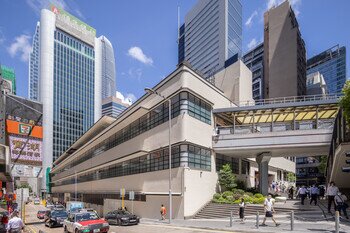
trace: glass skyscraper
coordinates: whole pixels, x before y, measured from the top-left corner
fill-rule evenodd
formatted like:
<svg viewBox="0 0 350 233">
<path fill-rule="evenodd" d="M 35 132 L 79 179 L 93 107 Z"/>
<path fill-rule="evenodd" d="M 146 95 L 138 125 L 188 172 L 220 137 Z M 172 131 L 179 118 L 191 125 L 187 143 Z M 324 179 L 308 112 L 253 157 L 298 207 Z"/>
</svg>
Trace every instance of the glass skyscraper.
<svg viewBox="0 0 350 233">
<path fill-rule="evenodd" d="M 29 97 L 43 103 L 43 166 L 44 172 L 56 160 L 64 153 L 72 153 L 66 150 L 80 137 L 101 117 L 102 89 L 102 70 L 103 64 L 101 52 L 102 52 L 102 46 L 101 41 L 96 38 L 96 30 L 65 11 L 51 4 L 50 10 L 44 8 L 41 12 L 41 17 L 40 21 L 37 25 L 35 34 L 33 38 L 33 49 L 30 56 L 29 73 Z M 44 175 L 42 189 L 46 183 L 46 178 Z"/>
<path fill-rule="evenodd" d="M 323 75 L 326 83 L 329 94 L 341 93 L 345 83 L 346 79 L 346 48 L 337 45 L 311 58 L 307 62 L 307 73 L 308 75 L 313 73 L 318 72 Z"/>
<path fill-rule="evenodd" d="M 112 96 L 115 94 L 115 80 L 116 76 L 114 50 L 113 52 L 113 47 L 111 43 L 105 36 L 102 36 L 98 38 L 101 44 L 101 49 L 102 71 L 101 69 L 102 75 L 102 99 Z"/>
<path fill-rule="evenodd" d="M 241 57 L 242 49 L 242 5 L 241 0 L 201 0 L 194 6 L 190 12 L 186 15 L 184 24 L 179 29 L 179 33 L 178 62 L 180 63 L 185 60 L 190 63 L 193 68 L 203 74 L 204 78 L 209 78 L 216 73 L 225 67 L 226 62 L 232 63 Z"/>
<path fill-rule="evenodd" d="M 39 100 L 39 71 L 40 73 L 39 66 L 39 44 L 40 28 L 40 24 L 38 21 L 33 38 L 32 49 L 30 53 L 29 62 L 29 80 L 28 91 L 29 99 L 37 101 Z"/>
</svg>

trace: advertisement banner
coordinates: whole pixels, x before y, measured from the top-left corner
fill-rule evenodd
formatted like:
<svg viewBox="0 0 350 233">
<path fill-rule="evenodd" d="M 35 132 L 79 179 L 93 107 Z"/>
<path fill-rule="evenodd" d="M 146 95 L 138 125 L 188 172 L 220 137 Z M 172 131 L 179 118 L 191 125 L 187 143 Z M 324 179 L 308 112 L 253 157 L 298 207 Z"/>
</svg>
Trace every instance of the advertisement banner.
<svg viewBox="0 0 350 233">
<path fill-rule="evenodd" d="M 26 165 L 15 164 L 11 172 L 12 177 L 40 177 L 43 175 L 39 174 L 41 170 L 41 167 L 38 167 Z"/>
<path fill-rule="evenodd" d="M 6 127 L 7 133 L 12 134 L 17 134 L 25 136 L 27 136 L 30 131 L 31 129 L 32 131 L 30 135 L 32 137 L 39 138 L 43 138 L 43 130 L 42 126 L 35 126 L 28 124 L 23 123 L 7 119 L 6 122 Z"/>
<path fill-rule="evenodd" d="M 27 144 L 25 144 L 28 138 L 24 138 L 15 136 L 9 136 L 10 151 L 12 162 L 14 162 L 17 164 L 23 164 L 28 165 L 41 166 L 42 164 L 42 142 L 41 140 L 33 139 L 29 139 Z"/>
</svg>

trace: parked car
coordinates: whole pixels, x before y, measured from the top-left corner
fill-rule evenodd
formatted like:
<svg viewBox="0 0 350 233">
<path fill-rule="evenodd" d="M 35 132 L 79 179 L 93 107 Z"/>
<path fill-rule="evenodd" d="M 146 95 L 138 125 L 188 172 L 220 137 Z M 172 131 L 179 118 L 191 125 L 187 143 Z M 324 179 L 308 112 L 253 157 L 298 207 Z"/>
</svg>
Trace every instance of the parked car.
<svg viewBox="0 0 350 233">
<path fill-rule="evenodd" d="M 39 198 L 35 198 L 34 200 L 34 204 L 37 205 L 41 204 L 40 203 L 40 199 Z"/>
<path fill-rule="evenodd" d="M 105 218 L 108 222 L 108 223 L 112 225 L 113 224 L 121 226 L 122 225 L 134 225 L 139 223 L 139 217 L 130 213 L 130 212 L 123 210 L 118 210 L 110 212 L 105 216 Z"/>
<path fill-rule="evenodd" d="M 67 232 L 76 233 L 104 233 L 108 232 L 109 228 L 109 225 L 107 221 L 101 218 L 94 212 L 77 212 L 75 213 L 70 213 L 68 217 L 64 222 L 64 232 L 69 233 Z"/>
<path fill-rule="evenodd" d="M 44 219 L 45 217 L 45 215 L 47 211 L 45 210 L 41 210 L 43 211 L 38 211 L 37 214 L 37 218 L 40 219 Z"/>
<path fill-rule="evenodd" d="M 68 216 L 67 211 L 59 209 L 55 209 L 46 212 L 45 221 L 45 226 L 52 227 L 59 226 L 63 226 L 63 224 L 65 220 Z"/>
</svg>

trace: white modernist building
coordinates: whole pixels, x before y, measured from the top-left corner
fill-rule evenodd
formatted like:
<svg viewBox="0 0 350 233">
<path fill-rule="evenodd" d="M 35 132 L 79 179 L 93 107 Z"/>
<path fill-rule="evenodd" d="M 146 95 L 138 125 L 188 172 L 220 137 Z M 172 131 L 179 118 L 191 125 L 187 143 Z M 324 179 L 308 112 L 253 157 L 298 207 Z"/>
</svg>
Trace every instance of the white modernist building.
<svg viewBox="0 0 350 233">
<path fill-rule="evenodd" d="M 165 98 L 149 93 L 144 95 L 115 119 L 105 116 L 103 117 L 62 155 L 54 163 L 54 167 L 51 172 L 52 180 L 52 191 L 54 200 L 66 201 L 76 199 L 83 201 L 88 206 L 95 208 L 101 215 L 121 207 L 121 189 L 126 189 L 126 206 L 131 211 L 132 203 L 128 199 L 128 191 L 135 191 L 135 198 L 133 205 L 134 213 L 143 217 L 155 218 L 159 217 L 159 209 L 161 204 L 165 205 L 169 212 L 169 150 L 168 99 L 171 98 L 172 108 L 171 134 L 172 156 L 172 168 L 173 218 L 186 218 L 194 216 L 202 207 L 212 199 L 213 195 L 218 189 L 218 177 L 217 172 L 223 164 L 230 163 L 234 172 L 239 177 L 249 186 L 256 186 L 256 173 L 258 166 L 254 159 L 245 159 L 218 154 L 213 149 L 213 139 L 216 123 L 212 112 L 213 108 L 224 108 L 235 107 L 242 101 L 252 100 L 251 71 L 240 61 L 227 68 L 226 74 L 218 75 L 216 81 L 220 80 L 223 85 L 231 80 L 233 90 L 239 90 L 239 85 L 246 86 L 248 91 L 240 91 L 236 93 L 228 89 L 223 90 L 213 85 L 183 63 L 173 72 L 152 89 Z M 295 163 L 285 158 L 272 158 L 270 162 L 269 171 L 272 180 L 277 180 L 279 174 L 287 172 L 295 172 Z"/>
<path fill-rule="evenodd" d="M 96 30 L 58 7 L 51 5 L 49 9 L 42 9 L 40 22 L 37 26 L 33 44 L 33 50 L 30 57 L 30 98 L 35 99 L 43 103 L 43 171 L 52 166 L 53 162 L 93 125 L 101 116 L 102 92 L 102 75 L 114 77 L 114 58 L 113 51 L 105 52 L 111 48 L 110 42 L 104 37 L 96 38 Z M 42 191 L 46 191 L 46 177 L 44 175 Z M 103 65 L 107 60 L 103 58 L 111 54 L 112 58 L 108 58 L 108 65 Z M 110 73 L 105 67 L 112 67 Z"/>
</svg>

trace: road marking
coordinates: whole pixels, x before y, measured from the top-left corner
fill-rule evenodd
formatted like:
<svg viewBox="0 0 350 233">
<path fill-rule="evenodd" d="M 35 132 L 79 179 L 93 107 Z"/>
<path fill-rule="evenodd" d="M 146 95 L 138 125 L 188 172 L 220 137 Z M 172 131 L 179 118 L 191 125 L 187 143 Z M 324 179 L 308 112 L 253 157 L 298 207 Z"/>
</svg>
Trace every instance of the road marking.
<svg viewBox="0 0 350 233">
<path fill-rule="evenodd" d="M 210 229 L 199 228 L 191 227 L 173 226 L 166 225 L 160 224 L 141 224 L 139 225 L 145 226 L 160 227 L 164 228 L 164 227 L 168 228 L 184 230 L 194 231 L 207 232 L 227 232 L 234 233 L 233 231 L 228 229 L 228 230 Z"/>
<path fill-rule="evenodd" d="M 28 227 L 32 232 L 37 233 L 31 226 L 27 225 L 25 226 Z"/>
</svg>

